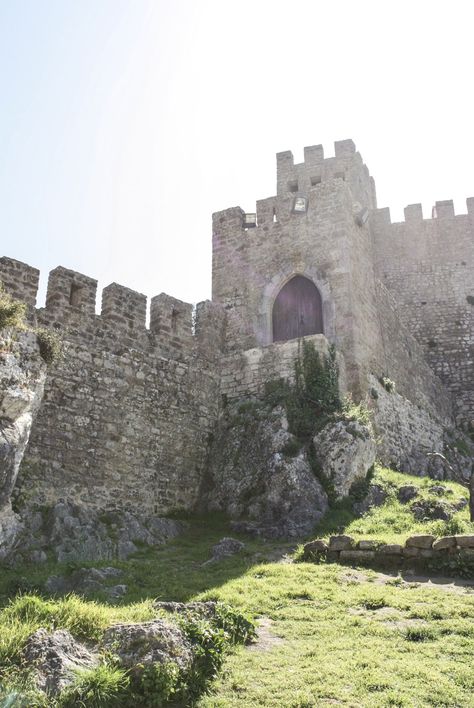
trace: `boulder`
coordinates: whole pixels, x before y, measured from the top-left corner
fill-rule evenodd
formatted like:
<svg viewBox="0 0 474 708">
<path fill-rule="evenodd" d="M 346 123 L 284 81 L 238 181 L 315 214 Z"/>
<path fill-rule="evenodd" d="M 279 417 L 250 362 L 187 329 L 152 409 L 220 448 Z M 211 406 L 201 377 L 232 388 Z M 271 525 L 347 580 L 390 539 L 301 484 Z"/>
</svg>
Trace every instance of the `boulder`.
<svg viewBox="0 0 474 708">
<path fill-rule="evenodd" d="M 225 537 L 212 547 L 212 557 L 205 564 L 218 562 L 223 559 L 242 552 L 245 548 L 245 544 L 238 540 L 229 537 Z"/>
<path fill-rule="evenodd" d="M 443 520 L 447 521 L 452 518 L 455 510 L 450 505 L 443 501 L 423 500 L 418 500 L 411 505 L 411 510 L 415 518 L 420 521 L 425 519 L 432 520 Z"/>
<path fill-rule="evenodd" d="M 386 491 L 382 486 L 375 484 L 371 484 L 368 492 L 366 496 L 362 501 L 354 503 L 353 507 L 354 513 L 360 516 L 368 512 L 371 508 L 381 506 L 384 504 L 388 496 Z"/>
<path fill-rule="evenodd" d="M 405 504 L 412 500 L 418 495 L 419 491 L 417 487 L 413 485 L 402 485 L 398 490 L 397 496 L 400 503 Z"/>
<path fill-rule="evenodd" d="M 106 630 L 101 645 L 102 650 L 111 653 L 116 659 L 119 666 L 129 670 L 132 677 L 136 679 L 142 674 L 145 669 L 156 663 L 164 664 L 169 662 L 173 662 L 183 669 L 190 669 L 193 658 L 192 647 L 187 637 L 181 629 L 167 621 L 162 619 L 156 619 L 147 622 L 120 624 L 114 625 Z"/>
<path fill-rule="evenodd" d="M 37 688 L 51 696 L 55 696 L 75 679 L 75 670 L 91 668 L 98 664 L 98 657 L 82 644 L 74 639 L 68 630 L 57 630 L 50 633 L 43 629 L 39 629 L 27 639 L 23 654 L 23 662 L 33 673 L 34 681 Z"/>
<path fill-rule="evenodd" d="M 266 408 L 248 405 L 250 409 L 241 414 L 238 407 L 226 411 L 220 423 L 211 451 L 208 487 L 202 498 L 202 507 L 210 511 L 217 510 L 226 511 L 233 520 L 232 527 L 235 531 L 248 533 L 266 538 L 297 538 L 309 534 L 328 508 L 327 495 L 312 469 L 307 453 L 303 449 L 294 456 L 289 456 L 287 450 L 295 438 L 287 431 L 288 425 L 283 409 L 278 407 L 271 411 Z"/>
<path fill-rule="evenodd" d="M 452 490 L 442 485 L 431 485 L 433 486 L 429 487 L 429 492 L 438 496 L 451 495 L 453 494 Z"/>
<path fill-rule="evenodd" d="M 376 455 L 376 444 L 369 428 L 356 420 L 340 420 L 329 424 L 313 438 L 313 442 L 316 460 L 322 472 L 332 485 L 336 498 L 340 499 L 348 495 L 353 484 L 366 478 L 368 472 L 374 464 Z"/>
</svg>

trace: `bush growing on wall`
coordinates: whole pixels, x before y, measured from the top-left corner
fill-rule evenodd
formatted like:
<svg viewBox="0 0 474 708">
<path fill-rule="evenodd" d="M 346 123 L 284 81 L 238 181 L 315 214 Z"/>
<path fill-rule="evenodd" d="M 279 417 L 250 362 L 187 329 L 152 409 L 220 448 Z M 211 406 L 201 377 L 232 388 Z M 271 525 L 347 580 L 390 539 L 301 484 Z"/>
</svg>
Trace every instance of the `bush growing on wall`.
<svg viewBox="0 0 474 708">
<path fill-rule="evenodd" d="M 322 357 L 316 350 L 313 342 L 303 339 L 295 366 L 293 383 L 284 381 L 272 382 L 266 387 L 267 400 L 273 405 L 280 404 L 284 405 L 286 410 L 290 432 L 303 441 L 309 439 L 319 429 L 323 427 L 331 416 L 342 410 L 342 404 L 339 393 L 339 373 L 337 364 L 335 347 L 331 344 L 328 354 Z"/>
<path fill-rule="evenodd" d="M 19 327 L 24 326 L 24 321 L 26 313 L 26 305 L 23 303 L 13 299 L 10 295 L 5 292 L 2 285 L 0 283 L 0 330 L 7 327 Z"/>
</svg>

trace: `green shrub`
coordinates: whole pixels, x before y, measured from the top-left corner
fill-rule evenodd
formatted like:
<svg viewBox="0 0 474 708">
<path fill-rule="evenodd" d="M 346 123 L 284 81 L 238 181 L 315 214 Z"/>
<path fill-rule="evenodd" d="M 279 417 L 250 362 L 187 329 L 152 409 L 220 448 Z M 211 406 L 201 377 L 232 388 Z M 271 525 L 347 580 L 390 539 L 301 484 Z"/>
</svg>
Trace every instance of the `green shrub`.
<svg viewBox="0 0 474 708">
<path fill-rule="evenodd" d="M 110 708 L 123 705 L 127 696 L 130 680 L 128 676 L 124 670 L 116 667 L 112 667 L 104 664 L 90 669 L 78 671 L 74 683 L 62 692 L 59 699 L 59 708 L 75 708 L 82 706 L 89 708 Z"/>
<path fill-rule="evenodd" d="M 208 621 L 191 618 L 182 618 L 181 626 L 193 645 L 194 657 L 191 669 L 182 680 L 181 693 L 191 704 L 200 695 L 207 690 L 208 685 L 216 676 L 223 662 L 225 653 L 229 644 L 229 637 L 223 629 L 215 627 Z"/>
<path fill-rule="evenodd" d="M 355 420 L 368 427 L 371 428 L 372 424 L 372 413 L 363 400 L 358 405 L 353 402 L 351 394 L 349 394 L 343 399 L 342 406 L 342 412 L 341 417 L 347 420 Z"/>
<path fill-rule="evenodd" d="M 48 366 L 53 364 L 61 358 L 63 354 L 63 342 L 57 333 L 49 329 L 44 328 L 40 328 L 36 330 L 37 339 L 41 355 L 43 359 Z"/>
<path fill-rule="evenodd" d="M 216 607 L 216 613 L 213 622 L 218 628 L 224 630 L 232 644 L 248 644 L 256 635 L 256 631 L 254 622 L 244 614 L 223 603 L 218 603 Z"/>
<path fill-rule="evenodd" d="M 379 380 L 381 384 L 385 389 L 387 392 L 391 393 L 395 391 L 396 386 L 394 381 L 388 377 L 386 376 L 382 376 Z"/>
<path fill-rule="evenodd" d="M 167 704 L 182 688 L 182 673 L 179 666 L 173 662 L 168 662 L 161 664 L 156 662 L 145 669 L 141 677 L 139 694 L 142 700 L 135 704 L 145 707 L 159 707 Z"/>
<path fill-rule="evenodd" d="M 7 327 L 23 327 L 27 308 L 26 304 L 16 300 L 6 293 L 0 283 L 0 330 Z"/>
<path fill-rule="evenodd" d="M 322 358 L 316 350 L 313 342 L 303 339 L 297 360 L 294 367 L 294 382 L 292 383 L 280 379 L 268 383 L 265 388 L 265 399 L 269 406 L 284 405 L 288 417 L 289 431 L 302 441 L 307 441 L 317 430 L 322 428 L 333 414 L 341 409 L 338 381 L 339 374 L 337 365 L 335 347 L 331 346 L 327 355 Z"/>
</svg>

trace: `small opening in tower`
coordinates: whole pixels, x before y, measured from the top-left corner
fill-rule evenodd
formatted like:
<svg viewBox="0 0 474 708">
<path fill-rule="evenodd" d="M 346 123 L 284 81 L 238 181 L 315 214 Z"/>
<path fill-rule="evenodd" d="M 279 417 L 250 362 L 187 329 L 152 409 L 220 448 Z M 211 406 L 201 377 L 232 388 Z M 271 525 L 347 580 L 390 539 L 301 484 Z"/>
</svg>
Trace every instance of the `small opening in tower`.
<svg viewBox="0 0 474 708">
<path fill-rule="evenodd" d="M 345 180 L 345 173 L 343 172 L 339 172 L 335 173 L 335 178 L 339 178 L 340 179 Z"/>
<path fill-rule="evenodd" d="M 173 305 L 171 312 L 171 331 L 175 333 L 177 331 L 178 323 L 178 311 Z"/>
<path fill-rule="evenodd" d="M 83 288 L 79 285 L 75 283 L 72 283 L 71 286 L 69 300 L 69 304 L 75 307 L 79 307 L 81 305 L 82 297 L 82 292 Z"/>
<path fill-rule="evenodd" d="M 298 182 L 297 180 L 293 180 L 293 181 L 288 182 L 288 191 L 294 193 L 298 191 Z"/>
<path fill-rule="evenodd" d="M 276 223 L 278 220 L 275 207 L 273 207 L 273 223 Z"/>
<path fill-rule="evenodd" d="M 311 186 L 315 186 L 321 183 L 321 176 L 317 175 L 319 176 L 315 176 L 311 177 Z"/>
</svg>

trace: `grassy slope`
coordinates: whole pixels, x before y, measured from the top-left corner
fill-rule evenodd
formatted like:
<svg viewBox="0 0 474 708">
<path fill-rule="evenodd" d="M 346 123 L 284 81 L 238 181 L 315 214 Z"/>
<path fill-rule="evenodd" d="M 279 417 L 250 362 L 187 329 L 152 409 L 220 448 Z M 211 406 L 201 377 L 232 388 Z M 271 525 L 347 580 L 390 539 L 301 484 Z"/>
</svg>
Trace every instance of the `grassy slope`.
<svg viewBox="0 0 474 708">
<path fill-rule="evenodd" d="M 78 636 L 123 618 L 147 618 L 150 611 L 148 603 L 130 608 L 128 604 L 152 597 L 180 600 L 216 598 L 273 621 L 270 631 L 284 640 L 266 650 L 239 649 L 226 660 L 225 669 L 213 695 L 200 699 L 201 708 L 232 706 L 276 706 L 300 708 L 325 705 L 370 706 L 474 706 L 474 676 L 471 666 L 474 644 L 474 593 L 461 587 L 457 593 L 409 583 L 395 577 L 382 584 L 377 574 L 369 570 L 358 572 L 344 566 L 265 562 L 265 558 L 282 556 L 288 548 L 246 539 L 246 553 L 203 568 L 212 544 L 230 531 L 224 517 L 191 519 L 189 532 L 162 549 L 147 550 L 124 563 L 112 563 L 124 569 L 123 581 L 130 587 L 125 603 L 114 606 L 70 603 L 68 611 L 53 605 L 41 622 L 43 626 L 69 626 Z M 444 522 L 415 525 L 406 507 L 397 504 L 394 493 L 385 506 L 356 521 L 343 504 L 319 527 L 317 536 L 344 530 L 360 536 L 394 541 Z M 0 660 L 3 664 L 35 624 L 27 616 L 13 619 L 7 610 L 0 614 Z M 433 482 L 382 470 L 376 481 L 388 486 L 411 483 L 421 486 L 424 495 Z M 50 565 L 22 568 L 23 584 L 40 584 L 50 573 L 66 572 L 67 568 Z M 19 570 L 0 573 L 0 594 L 4 602 L 18 584 Z M 465 510 L 456 515 L 456 522 L 469 529 Z M 452 485 L 454 501 L 467 493 L 459 485 Z"/>
<path fill-rule="evenodd" d="M 470 523 L 468 506 L 454 514 L 453 521 L 416 521 L 410 510 L 410 504 L 401 504 L 397 497 L 397 491 L 400 487 L 408 484 L 417 487 L 419 491 L 419 498 L 428 500 L 452 503 L 469 498 L 468 490 L 455 482 L 446 482 L 438 483 L 426 477 L 415 477 L 382 468 L 377 468 L 371 483 L 381 485 L 389 493 L 384 506 L 374 508 L 360 518 L 356 518 L 352 511 L 352 501 L 342 501 L 322 521 L 315 530 L 315 536 L 326 537 L 331 534 L 344 532 L 351 535 L 356 539 L 373 539 L 391 543 L 403 543 L 409 535 L 420 533 L 431 533 L 437 536 L 447 535 L 455 533 L 474 533 L 474 524 Z M 453 493 L 440 497 L 428 490 L 438 484 L 447 487 Z"/>
</svg>

